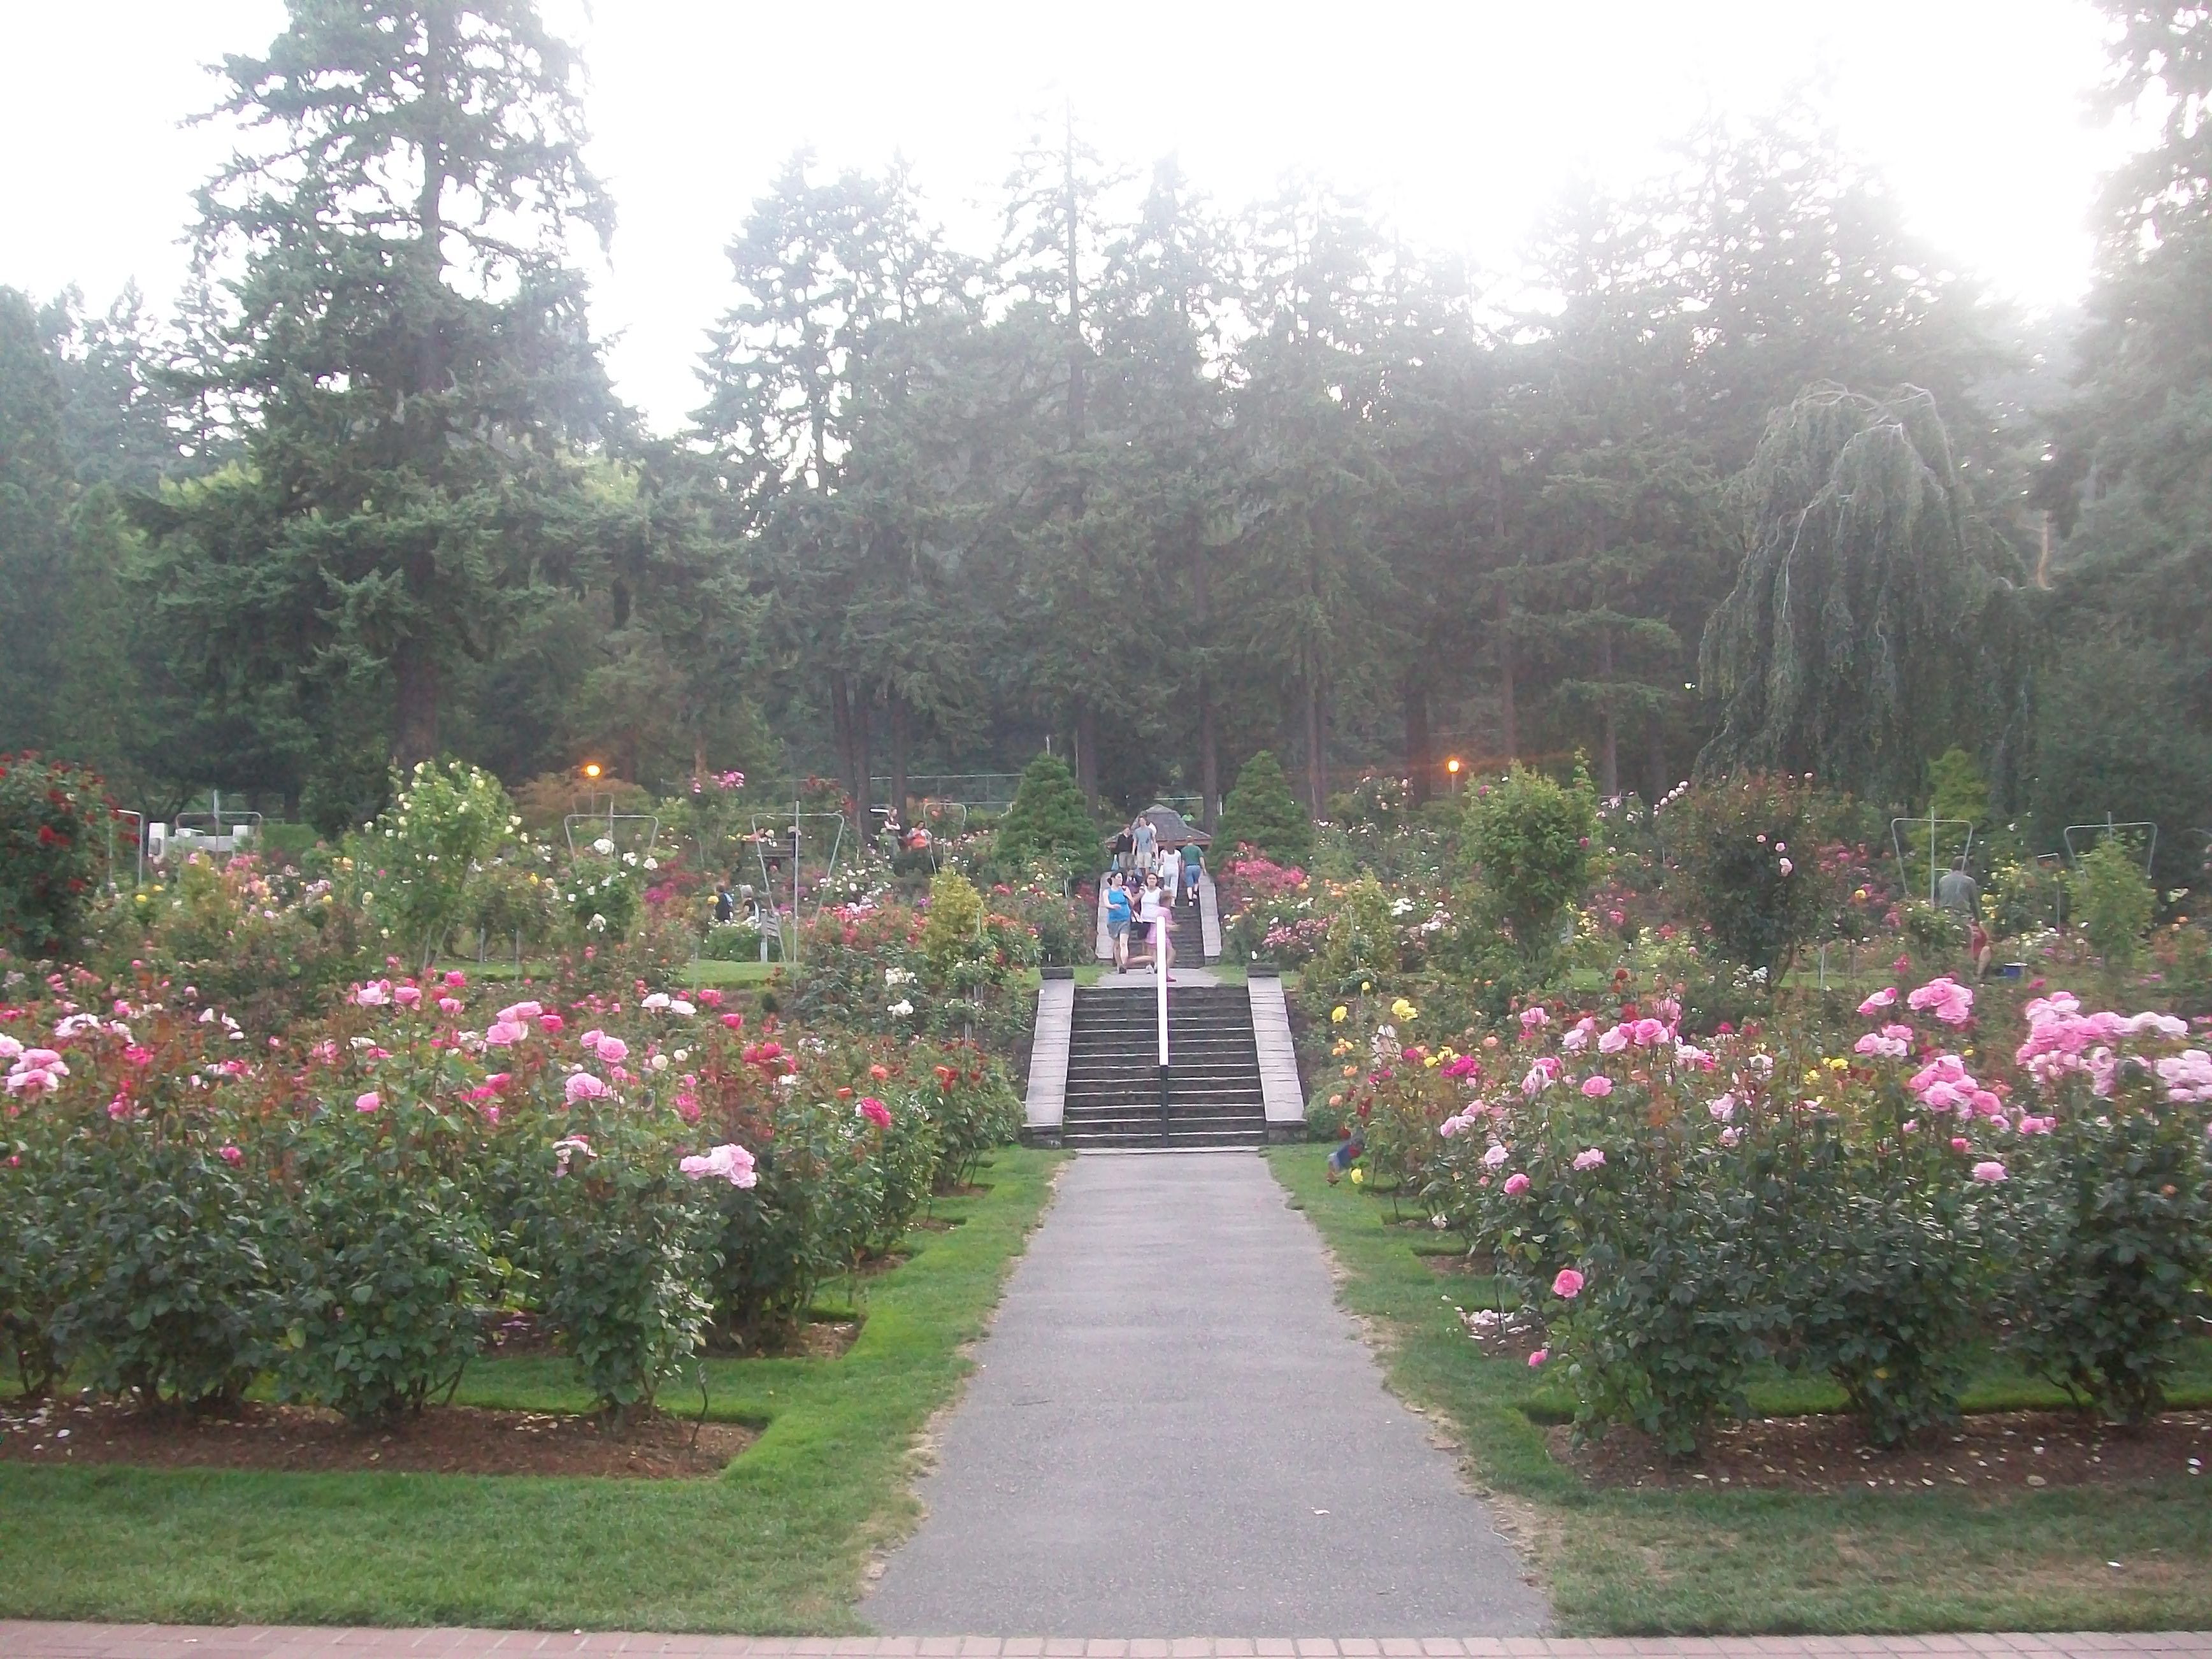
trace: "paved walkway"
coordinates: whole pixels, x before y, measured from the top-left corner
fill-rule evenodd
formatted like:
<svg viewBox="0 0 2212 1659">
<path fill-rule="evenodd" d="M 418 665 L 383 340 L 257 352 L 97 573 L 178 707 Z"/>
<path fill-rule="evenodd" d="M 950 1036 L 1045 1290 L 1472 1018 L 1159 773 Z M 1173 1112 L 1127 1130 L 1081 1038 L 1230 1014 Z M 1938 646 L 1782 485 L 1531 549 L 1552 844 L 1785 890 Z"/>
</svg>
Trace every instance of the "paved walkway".
<svg viewBox="0 0 2212 1659">
<path fill-rule="evenodd" d="M 1690 1639 L 1441 1638 L 1291 1638 L 1074 1639 L 968 1638 L 805 1638 L 452 1630 L 112 1626 L 0 1621 L 0 1654 L 10 1659 L 404 1659 L 502 1654 L 636 1654 L 702 1659 L 806 1659 L 817 1655 L 858 1659 L 1893 1659 L 1911 1654 L 2030 1656 L 2032 1659 L 2106 1659 L 2114 1655 L 2158 1655 L 2166 1659 L 2212 1659 L 2212 1632 Z"/>
<path fill-rule="evenodd" d="M 921 1485 L 928 1516 L 860 1609 L 879 1630 L 1005 1636 L 1168 1638 L 1203 1631 L 1403 1636 L 1532 1635 L 1546 1625 L 1548 1608 L 1424 1422 L 1390 1395 L 1352 1321 L 1337 1308 L 1320 1238 L 1255 1156 L 1180 1154 L 1079 1158 L 1013 1277 L 964 1399 L 945 1427 L 938 1470 Z"/>
</svg>

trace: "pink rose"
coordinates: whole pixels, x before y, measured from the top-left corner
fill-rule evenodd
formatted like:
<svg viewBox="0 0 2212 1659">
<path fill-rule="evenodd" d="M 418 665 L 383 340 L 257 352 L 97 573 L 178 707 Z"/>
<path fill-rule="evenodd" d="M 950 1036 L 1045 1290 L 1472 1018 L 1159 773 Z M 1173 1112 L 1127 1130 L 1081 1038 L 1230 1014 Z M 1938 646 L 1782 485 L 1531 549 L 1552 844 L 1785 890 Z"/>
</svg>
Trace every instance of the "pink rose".
<svg viewBox="0 0 2212 1659">
<path fill-rule="evenodd" d="M 1528 1190 L 1531 1183 L 1528 1176 L 1523 1172 L 1516 1171 L 1507 1177 L 1504 1184 L 1504 1190 L 1507 1194 L 1516 1196 Z"/>
<path fill-rule="evenodd" d="M 609 1085 L 599 1078 L 588 1073 L 580 1072 L 569 1075 L 564 1085 L 564 1097 L 568 1104 L 573 1106 L 584 1100 L 606 1097 L 611 1092 Z"/>
<path fill-rule="evenodd" d="M 1554 1294 L 1565 1299 L 1572 1299 L 1578 1296 L 1585 1283 L 1584 1275 L 1570 1267 L 1561 1269 L 1555 1277 L 1552 1287 Z"/>
<path fill-rule="evenodd" d="M 1613 1086 L 1611 1079 L 1603 1073 L 1592 1075 L 1583 1083 L 1581 1091 L 1584 1096 L 1598 1099 L 1610 1095 Z"/>
<path fill-rule="evenodd" d="M 1528 1359 L 1528 1365 L 1533 1368 L 1540 1367 L 1547 1362 L 1549 1356 L 1547 1349 L 1540 1348 L 1530 1354 Z"/>
<path fill-rule="evenodd" d="M 422 992 L 419 987 L 410 984 L 398 986 L 392 993 L 392 1000 L 398 1005 L 404 1007 L 414 1007 L 419 1006 L 422 1000 Z"/>
<path fill-rule="evenodd" d="M 1607 1163 L 1606 1155 L 1601 1148 L 1592 1147 L 1577 1153 L 1573 1160 L 1573 1168 L 1579 1172 L 1602 1166 Z"/>
<path fill-rule="evenodd" d="M 880 1129 L 890 1127 L 892 1116 L 889 1109 L 879 1099 L 871 1097 L 862 1098 L 858 1103 L 858 1111 L 869 1121 Z"/>
<path fill-rule="evenodd" d="M 610 1036 L 603 1036 L 597 1046 L 597 1054 L 601 1061 L 611 1066 L 616 1065 L 626 1058 L 629 1051 L 627 1043 L 620 1039 Z"/>
<path fill-rule="evenodd" d="M 219 1156 L 228 1164 L 234 1167 L 243 1163 L 243 1154 L 241 1149 L 232 1144 L 226 1144 L 219 1149 Z"/>
<path fill-rule="evenodd" d="M 365 1091 L 357 1097 L 354 1103 L 357 1113 L 365 1114 L 375 1113 L 384 1103 L 377 1091 Z"/>
<path fill-rule="evenodd" d="M 544 1013 L 538 1018 L 538 1024 L 542 1030 L 549 1034 L 556 1034 L 564 1029 L 565 1022 L 562 1017 L 555 1013 Z"/>
<path fill-rule="evenodd" d="M 1995 1183 L 2002 1182 L 2008 1178 L 2005 1165 L 1996 1160 L 1985 1160 L 1976 1163 L 1970 1171 L 1973 1179 L 1984 1183 Z"/>
</svg>

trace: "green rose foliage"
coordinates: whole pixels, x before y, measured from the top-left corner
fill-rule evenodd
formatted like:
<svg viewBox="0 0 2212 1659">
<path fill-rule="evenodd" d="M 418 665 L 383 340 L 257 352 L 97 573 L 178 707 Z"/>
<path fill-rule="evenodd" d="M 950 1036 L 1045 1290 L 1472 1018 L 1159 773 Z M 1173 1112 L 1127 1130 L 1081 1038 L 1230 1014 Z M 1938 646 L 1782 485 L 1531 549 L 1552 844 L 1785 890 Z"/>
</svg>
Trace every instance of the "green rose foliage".
<svg viewBox="0 0 2212 1659">
<path fill-rule="evenodd" d="M 392 804 L 363 830 L 356 854 L 360 863 L 376 872 L 365 906 L 380 927 L 388 927 L 414 963 L 426 966 L 469 910 L 471 885 L 479 866 L 492 858 L 516 825 L 505 790 L 492 775 L 460 762 L 422 762 L 398 782 Z"/>
<path fill-rule="evenodd" d="M 1339 901 L 1328 918 L 1322 944 L 1304 973 L 1316 988 L 1332 997 L 1358 994 L 1362 985 L 1394 989 L 1403 965 L 1397 927 L 1389 896 L 1373 876 L 1368 874 L 1352 884 Z"/>
<path fill-rule="evenodd" d="M 467 1085 L 450 1051 L 410 1079 L 382 1079 L 380 1106 L 363 1112 L 354 1097 L 333 1099 L 297 1123 L 286 1161 L 294 1193 L 271 1232 L 284 1321 L 276 1371 L 285 1394 L 328 1404 L 359 1426 L 388 1422 L 404 1412 L 415 1412 L 457 1378 L 479 1346 L 479 1309 L 489 1297 L 493 1279 L 488 1225 L 469 1182 L 465 1126 L 441 1103 L 457 1100 Z"/>
<path fill-rule="evenodd" d="M 51 1336 L 55 1314 L 68 1293 L 63 1193 L 54 1176 L 59 1166 L 58 1152 L 65 1130 L 52 1113 L 19 1114 L 0 1128 L 0 1352 L 10 1357 L 21 1392 L 31 1398 L 45 1397 L 62 1382 L 65 1370 Z"/>
<path fill-rule="evenodd" d="M 773 1107 L 772 1127 L 756 1154 L 756 1183 L 743 1189 L 714 1181 L 702 1182 L 716 1212 L 719 1263 L 712 1276 L 715 1304 L 728 1330 L 747 1346 L 771 1344 L 787 1337 L 805 1318 L 817 1291 L 825 1281 L 854 1270 L 888 1223 L 883 1165 L 866 1156 L 872 1132 L 849 1101 L 836 1103 L 799 1098 L 804 1085 Z"/>
<path fill-rule="evenodd" d="M 2112 971 L 2125 971 L 2136 964 L 2154 914 L 2155 895 L 2143 869 L 2142 855 L 2119 836 L 2106 836 L 2080 861 L 2078 868 L 2069 875 L 2067 884 L 2074 919 Z"/>
<path fill-rule="evenodd" d="M 672 1148 L 646 1111 L 609 1097 L 529 1115 L 509 1145 L 513 1245 L 516 1265 L 527 1278 L 526 1304 L 556 1337 L 609 1420 L 625 1421 L 652 1410 L 659 1389 L 699 1352 L 712 1306 L 706 1293 L 714 1264 L 714 1215 L 697 1183 L 682 1176 Z"/>
<path fill-rule="evenodd" d="M 2111 1421 L 2140 1425 L 2159 1411 L 2176 1361 L 2183 1322 L 2200 1299 L 2197 1291 L 2212 1274 L 2212 1168 L 2203 1112 L 2158 1102 L 2148 1080 L 2137 1074 L 2111 1103 L 2075 1100 L 2049 1133 L 2025 1138 L 2010 1159 L 2005 1192 L 2013 1209 L 2017 1249 L 2001 1299 L 2008 1320 L 2008 1344 L 2027 1364 Z"/>
<path fill-rule="evenodd" d="M 106 860 L 110 811 L 97 775 L 64 762 L 21 754 L 0 757 L 0 948 L 33 957 L 61 955 L 77 939 Z"/>
<path fill-rule="evenodd" d="M 1491 901 L 1525 957 L 1538 961 L 1549 956 L 1557 945 L 1560 919 L 1569 907 L 1579 902 L 1589 884 L 1589 845 L 1596 827 L 1595 803 L 1587 778 L 1579 774 L 1572 786 L 1565 786 L 1516 764 L 1504 781 L 1478 786 L 1466 799 L 1468 845 L 1480 870 Z"/>
<path fill-rule="evenodd" d="M 1313 826 L 1305 811 L 1297 804 L 1276 756 L 1263 749 L 1245 763 L 1224 803 L 1222 817 L 1213 840 L 1214 847 L 1231 850 L 1250 846 L 1279 865 L 1303 866 L 1311 858 L 1314 844 Z"/>
<path fill-rule="evenodd" d="M 1667 856 L 1680 875 L 1689 907 L 1711 928 L 1715 945 L 1728 957 L 1776 980 L 1798 948 L 1816 934 L 1833 897 L 1820 872 L 1819 848 L 1824 818 L 1834 805 L 1810 785 L 1789 775 L 1760 774 L 1703 783 L 1666 805 L 1660 822 Z"/>
<path fill-rule="evenodd" d="M 102 1392 L 130 1392 L 147 1403 L 208 1411 L 233 1407 L 270 1356 L 276 1317 L 266 1255 L 272 1210 L 270 1188 L 220 1156 L 225 1139 L 215 1113 L 167 1103 L 155 1107 L 150 1116 L 106 1121 L 92 1118 L 62 1146 L 54 1177 L 67 1216 L 63 1267 L 69 1291 L 52 1316 L 52 1341 L 64 1364 Z"/>
</svg>

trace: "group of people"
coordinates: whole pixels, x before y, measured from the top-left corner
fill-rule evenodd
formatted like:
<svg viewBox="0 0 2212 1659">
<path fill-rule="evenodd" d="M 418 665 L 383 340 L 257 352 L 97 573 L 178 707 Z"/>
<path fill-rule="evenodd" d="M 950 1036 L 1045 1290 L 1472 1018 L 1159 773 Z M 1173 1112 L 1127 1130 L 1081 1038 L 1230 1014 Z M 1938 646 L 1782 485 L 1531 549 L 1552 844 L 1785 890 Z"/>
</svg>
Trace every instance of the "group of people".
<svg viewBox="0 0 2212 1659">
<path fill-rule="evenodd" d="M 1116 835 L 1111 844 L 1111 863 L 1105 879 L 1104 902 L 1107 927 L 1117 973 L 1129 971 L 1132 933 L 1150 938 L 1152 963 L 1163 975 L 1170 973 L 1173 962 L 1173 908 L 1178 902 L 1197 905 L 1200 883 L 1204 872 L 1204 848 L 1194 839 L 1176 848 L 1163 846 L 1157 824 L 1142 814 Z"/>
</svg>

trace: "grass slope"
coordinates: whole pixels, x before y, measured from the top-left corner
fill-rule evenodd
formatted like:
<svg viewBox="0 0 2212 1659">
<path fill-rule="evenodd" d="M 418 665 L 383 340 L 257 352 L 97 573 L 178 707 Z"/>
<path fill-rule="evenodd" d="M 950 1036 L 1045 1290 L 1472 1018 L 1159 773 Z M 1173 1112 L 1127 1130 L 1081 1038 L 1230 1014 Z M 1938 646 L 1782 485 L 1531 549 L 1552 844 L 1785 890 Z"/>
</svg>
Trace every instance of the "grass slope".
<svg viewBox="0 0 2212 1659">
<path fill-rule="evenodd" d="M 982 1332 L 1009 1267 L 1044 1208 L 1059 1154 L 1006 1148 L 988 1167 L 986 1194 L 939 1204 L 938 1213 L 963 1224 L 911 1236 L 912 1259 L 867 1286 L 861 1336 L 842 1359 L 709 1362 L 705 1370 L 712 1416 L 766 1425 L 761 1438 L 719 1479 L 678 1481 L 83 1469 L 0 1464 L 0 1616 L 198 1622 L 345 1623 L 722 1631 L 770 1634 L 850 1633 L 863 1628 L 854 1612 L 867 1552 L 905 1530 L 917 1510 L 907 1485 L 909 1446 L 969 1369 L 961 1347 Z M 547 1410 L 587 1407 L 562 1362 L 519 1358 L 472 1365 L 459 1398 L 468 1403 Z M 672 1410 L 696 1409 L 697 1391 L 677 1384 L 665 1398 Z"/>
<path fill-rule="evenodd" d="M 1389 1328 L 1390 1383 L 1407 1400 L 1456 1424 L 1476 1470 L 1524 1522 L 1564 1632 L 1573 1634 L 1832 1633 L 1972 1630 L 2212 1628 L 2212 1480 L 2175 1479 L 2107 1491 L 2052 1490 L 1995 1498 L 1953 1492 L 1595 1493 L 1549 1456 L 1540 1422 L 1571 1415 L 1572 1403 L 1520 1361 L 1484 1358 L 1464 1336 L 1445 1293 L 1475 1306 L 1484 1281 L 1440 1278 L 1414 1254 L 1419 1236 L 1390 1223 L 1389 1202 L 1324 1182 L 1322 1147 L 1287 1147 L 1269 1155 L 1277 1177 L 1319 1227 L 1343 1269 L 1346 1305 Z M 2014 1372 L 1992 1366 L 1969 1403 L 1986 1407 L 2053 1403 L 2056 1394 Z M 1755 1401 L 1768 1411 L 1825 1408 L 1839 1398 L 1820 1383 L 1778 1376 Z M 2179 1401 L 2212 1402 L 2212 1345 L 2197 1343 Z"/>
</svg>

